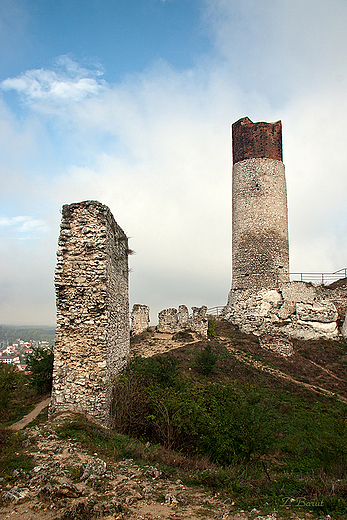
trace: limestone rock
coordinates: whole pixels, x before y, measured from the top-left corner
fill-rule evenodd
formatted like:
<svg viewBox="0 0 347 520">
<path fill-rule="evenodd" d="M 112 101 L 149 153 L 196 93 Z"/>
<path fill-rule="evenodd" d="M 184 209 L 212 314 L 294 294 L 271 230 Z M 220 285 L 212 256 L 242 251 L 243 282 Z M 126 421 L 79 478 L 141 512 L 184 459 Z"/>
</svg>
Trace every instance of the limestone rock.
<svg viewBox="0 0 347 520">
<path fill-rule="evenodd" d="M 338 314 L 335 304 L 322 295 L 321 289 L 303 282 L 290 282 L 273 289 L 263 289 L 255 293 L 250 290 L 232 290 L 229 294 L 228 302 L 223 312 L 224 318 L 236 325 L 245 333 L 252 333 L 258 336 L 269 334 L 275 336 L 285 336 L 292 338 L 308 340 L 322 338 L 332 339 L 340 337 L 337 325 Z"/>
<path fill-rule="evenodd" d="M 335 305 L 331 302 L 327 301 L 319 301 L 321 302 L 307 303 L 296 303 L 296 312 L 298 319 L 302 321 L 327 323 L 336 322 L 338 315 Z"/>
<path fill-rule="evenodd" d="M 87 480 L 89 478 L 101 477 L 106 473 L 107 467 L 106 463 L 102 460 L 98 458 L 94 458 L 89 461 L 85 467 L 83 474 L 81 478 L 81 481 Z"/>
<path fill-rule="evenodd" d="M 341 331 L 342 336 L 346 339 L 347 337 L 347 314 L 346 314 L 343 325 Z"/>
</svg>

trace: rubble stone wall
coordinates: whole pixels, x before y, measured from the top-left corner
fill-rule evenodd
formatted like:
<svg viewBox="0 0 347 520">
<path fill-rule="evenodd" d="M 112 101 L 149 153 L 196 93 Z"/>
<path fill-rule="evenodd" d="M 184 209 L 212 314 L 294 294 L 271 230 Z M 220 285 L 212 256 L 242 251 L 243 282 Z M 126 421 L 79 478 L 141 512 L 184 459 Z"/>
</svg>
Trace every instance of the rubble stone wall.
<svg viewBox="0 0 347 520">
<path fill-rule="evenodd" d="M 330 339 L 337 339 L 342 336 L 338 325 L 343 321 L 347 297 L 347 289 L 329 289 L 322 287 L 318 287 L 306 282 L 290 282 L 271 289 L 265 289 L 255 292 L 251 289 L 243 290 L 230 290 L 228 301 L 222 315 L 229 321 L 236 325 L 245 333 L 252 333 L 259 336 L 265 334 L 284 335 L 288 337 L 306 340 L 323 338 Z M 340 313 L 337 302 L 340 306 Z"/>
<path fill-rule="evenodd" d="M 55 279 L 57 314 L 57 324 L 54 355 L 53 386 L 49 414 L 66 410 L 81 411 L 92 415 L 106 425 L 109 421 L 112 380 L 128 361 L 130 342 L 129 325 L 128 274 L 128 241 L 126 235 L 116 222 L 108 207 L 96 201 L 87 201 L 63 206 L 61 228 L 58 246 Z"/>
<path fill-rule="evenodd" d="M 207 306 L 197 307 L 192 307 L 192 315 L 189 317 L 188 308 L 184 305 L 180 305 L 178 309 L 172 308 L 165 309 L 159 312 L 157 330 L 158 332 L 175 334 L 175 333 L 187 330 L 198 333 L 205 337 L 207 336 L 208 324 L 208 317 L 206 316 Z"/>
<path fill-rule="evenodd" d="M 148 329 L 149 323 L 150 323 L 150 319 L 149 315 L 150 309 L 148 306 L 140 304 L 134 304 L 132 309 L 131 316 L 131 334 L 134 336 L 140 334 Z"/>
</svg>

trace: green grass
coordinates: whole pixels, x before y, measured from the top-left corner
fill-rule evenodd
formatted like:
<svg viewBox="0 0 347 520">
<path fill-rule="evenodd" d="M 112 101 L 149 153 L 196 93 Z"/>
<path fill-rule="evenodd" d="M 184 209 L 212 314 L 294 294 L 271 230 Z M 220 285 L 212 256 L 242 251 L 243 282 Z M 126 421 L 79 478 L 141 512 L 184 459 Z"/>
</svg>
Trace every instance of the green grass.
<svg viewBox="0 0 347 520">
<path fill-rule="evenodd" d="M 23 453 L 22 440 L 22 436 L 21 432 L 13 433 L 6 429 L 0 428 L 0 477 L 11 478 L 14 469 L 22 469 L 29 472 L 33 467 L 33 464 L 30 457 Z"/>
</svg>

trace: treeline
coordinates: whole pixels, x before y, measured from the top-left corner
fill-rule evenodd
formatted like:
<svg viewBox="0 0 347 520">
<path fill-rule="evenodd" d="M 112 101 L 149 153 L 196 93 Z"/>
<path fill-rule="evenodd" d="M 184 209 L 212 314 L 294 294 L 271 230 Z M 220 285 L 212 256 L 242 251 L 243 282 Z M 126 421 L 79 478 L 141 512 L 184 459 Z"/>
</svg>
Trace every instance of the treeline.
<svg viewBox="0 0 347 520">
<path fill-rule="evenodd" d="M 40 328 L 22 327 L 9 327 L 4 325 L 0 327 L 0 342 L 7 338 L 9 344 L 18 339 L 28 342 L 31 340 L 38 341 L 46 341 L 53 345 L 55 334 L 55 327 L 44 327 Z"/>
</svg>

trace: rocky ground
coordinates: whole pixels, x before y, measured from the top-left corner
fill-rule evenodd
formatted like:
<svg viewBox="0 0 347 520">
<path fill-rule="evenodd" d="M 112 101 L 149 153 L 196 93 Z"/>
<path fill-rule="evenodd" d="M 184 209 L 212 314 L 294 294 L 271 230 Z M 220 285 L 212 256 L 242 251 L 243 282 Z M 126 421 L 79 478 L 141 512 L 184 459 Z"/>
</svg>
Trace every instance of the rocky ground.
<svg viewBox="0 0 347 520">
<path fill-rule="evenodd" d="M 0 518 L 15 520 L 31 520 L 35 519 L 54 520 L 75 520 L 101 518 L 110 519 L 148 520 L 201 519 L 242 520 L 278 520 L 285 518 L 274 512 L 255 510 L 247 511 L 240 510 L 231 498 L 224 500 L 200 487 L 187 487 L 179 480 L 172 480 L 157 466 L 146 465 L 140 467 L 131 459 L 122 460 L 117 463 L 107 463 L 100 458 L 97 453 L 90 454 L 74 439 L 60 439 L 55 430 L 65 422 L 73 419 L 72 415 L 64 414 L 38 426 L 34 426 L 23 431 L 23 445 L 27 454 L 32 456 L 35 466 L 30 472 L 16 469 L 10 477 L 2 479 L 0 495 L 1 502 Z M 295 520 L 310 520 L 315 518 L 311 513 L 298 514 L 288 510 L 288 518 Z"/>
</svg>

